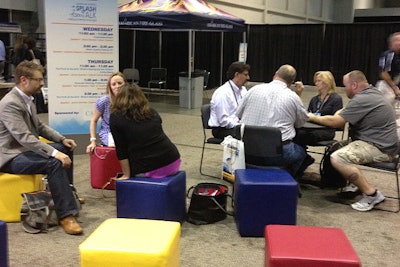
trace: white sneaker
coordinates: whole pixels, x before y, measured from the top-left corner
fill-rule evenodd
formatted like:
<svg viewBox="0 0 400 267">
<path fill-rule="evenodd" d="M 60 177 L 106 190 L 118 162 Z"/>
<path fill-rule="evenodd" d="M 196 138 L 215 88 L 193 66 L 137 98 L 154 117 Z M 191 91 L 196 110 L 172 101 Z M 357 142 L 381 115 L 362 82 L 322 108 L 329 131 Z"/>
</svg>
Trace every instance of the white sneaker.
<svg viewBox="0 0 400 267">
<path fill-rule="evenodd" d="M 352 204 L 351 205 L 352 208 L 359 211 L 369 211 L 374 208 L 374 206 L 380 203 L 385 200 L 385 198 L 382 193 L 378 190 L 376 192 L 376 196 L 370 196 L 363 194 L 363 196 L 361 200 Z"/>
<path fill-rule="evenodd" d="M 355 185 L 351 183 L 348 184 L 348 185 L 342 188 L 341 189 L 340 191 L 344 193 L 349 193 L 347 192 L 355 193 L 359 191 L 359 188 Z"/>
</svg>

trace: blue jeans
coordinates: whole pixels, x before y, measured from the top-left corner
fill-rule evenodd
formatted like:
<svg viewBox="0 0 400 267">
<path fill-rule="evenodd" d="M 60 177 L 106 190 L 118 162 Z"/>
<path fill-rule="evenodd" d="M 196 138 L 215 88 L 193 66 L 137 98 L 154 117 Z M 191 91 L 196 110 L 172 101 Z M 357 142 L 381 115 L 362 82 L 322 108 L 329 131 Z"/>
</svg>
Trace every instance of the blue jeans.
<svg viewBox="0 0 400 267">
<path fill-rule="evenodd" d="M 284 145 L 283 146 L 283 165 L 294 178 L 298 178 L 298 172 L 303 163 L 303 162 L 306 157 L 306 150 L 301 146 L 292 142 L 289 143 Z"/>
<path fill-rule="evenodd" d="M 61 161 L 60 161 L 52 157 L 46 158 L 32 151 L 27 151 L 15 157 L 2 168 L 2 171 L 15 174 L 47 174 L 48 185 L 54 201 L 55 210 L 59 219 L 65 218 L 70 215 L 78 215 L 78 210 L 74 196 L 70 184 L 72 184 L 72 169 L 63 169 Z M 72 152 L 60 143 L 52 143 L 51 146 L 64 153 L 72 156 Z"/>
</svg>

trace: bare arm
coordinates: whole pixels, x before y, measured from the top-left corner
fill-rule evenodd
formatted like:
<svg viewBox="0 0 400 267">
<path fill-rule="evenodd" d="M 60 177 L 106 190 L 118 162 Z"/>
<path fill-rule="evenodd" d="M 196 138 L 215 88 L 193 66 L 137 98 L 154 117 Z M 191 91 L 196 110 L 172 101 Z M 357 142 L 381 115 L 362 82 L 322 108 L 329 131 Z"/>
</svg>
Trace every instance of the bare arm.
<svg viewBox="0 0 400 267">
<path fill-rule="evenodd" d="M 342 108 L 338 110 L 333 114 L 336 115 L 337 115 L 344 109 Z"/>
<path fill-rule="evenodd" d="M 333 128 L 340 128 L 344 126 L 346 122 L 346 120 L 338 114 L 340 112 L 336 112 L 335 115 L 329 115 L 321 116 L 317 116 L 311 113 L 309 113 L 309 121 L 312 122 L 323 125 Z"/>
<path fill-rule="evenodd" d="M 90 138 L 95 138 L 96 137 L 96 133 L 97 123 L 102 114 L 100 111 L 95 108 L 91 119 L 90 122 Z M 96 140 L 93 140 L 89 142 L 91 143 L 87 146 L 86 151 L 86 153 L 93 153 L 94 149 L 96 146 Z"/>
<path fill-rule="evenodd" d="M 391 77 L 389 73 L 385 71 L 382 71 L 381 74 L 381 78 L 392 88 L 394 93 L 396 96 L 400 96 L 400 91 L 399 87 L 395 84 Z"/>
<path fill-rule="evenodd" d="M 123 174 L 119 179 L 126 179 L 130 178 L 130 164 L 128 159 L 123 159 L 125 160 L 120 160 L 120 163 Z"/>
</svg>

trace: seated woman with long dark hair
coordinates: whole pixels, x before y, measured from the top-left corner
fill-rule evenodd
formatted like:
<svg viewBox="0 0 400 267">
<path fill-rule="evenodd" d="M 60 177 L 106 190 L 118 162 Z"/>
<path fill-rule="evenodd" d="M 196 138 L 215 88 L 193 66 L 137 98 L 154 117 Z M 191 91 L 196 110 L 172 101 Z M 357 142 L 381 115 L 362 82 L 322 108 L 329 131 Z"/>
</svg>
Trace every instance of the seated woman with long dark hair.
<svg viewBox="0 0 400 267">
<path fill-rule="evenodd" d="M 179 169 L 181 161 L 179 152 L 176 147 L 165 134 L 162 127 L 162 120 L 157 111 L 151 108 L 148 101 L 143 92 L 137 84 L 125 84 L 120 89 L 119 93 L 111 107 L 110 127 L 114 140 L 118 159 L 119 159 L 123 173 L 121 179 L 126 179 L 133 176 L 142 176 L 154 178 L 160 178 L 175 174 Z"/>
</svg>

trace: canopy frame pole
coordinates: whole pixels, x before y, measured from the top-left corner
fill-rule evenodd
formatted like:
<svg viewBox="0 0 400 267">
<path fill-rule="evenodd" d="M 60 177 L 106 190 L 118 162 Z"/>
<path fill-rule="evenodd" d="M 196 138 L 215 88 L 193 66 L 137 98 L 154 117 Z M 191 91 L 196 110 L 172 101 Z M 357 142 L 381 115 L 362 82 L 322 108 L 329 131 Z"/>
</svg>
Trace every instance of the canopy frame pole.
<svg viewBox="0 0 400 267">
<path fill-rule="evenodd" d="M 161 68 L 162 68 L 162 55 L 161 57 L 162 51 L 162 32 L 160 28 L 159 33 L 159 55 L 158 64 L 159 62 L 158 67 Z"/>
<path fill-rule="evenodd" d="M 189 46 L 188 53 L 188 81 L 187 85 L 188 95 L 187 93 L 188 99 L 187 100 L 188 105 L 188 109 L 191 109 L 192 104 L 191 101 L 192 97 L 191 96 L 192 79 L 191 75 L 192 71 L 193 47 L 193 32 L 194 31 L 190 30 L 188 32 L 188 48 Z"/>
<path fill-rule="evenodd" d="M 136 30 L 134 30 L 133 33 L 133 48 L 132 63 L 132 68 L 135 68 L 136 54 Z"/>
<path fill-rule="evenodd" d="M 220 45 L 221 43 L 220 50 L 220 79 L 219 84 L 222 85 L 223 66 L 223 61 L 224 63 L 223 56 L 224 48 L 223 50 L 224 44 L 224 32 L 221 32 L 221 40 Z"/>
</svg>

